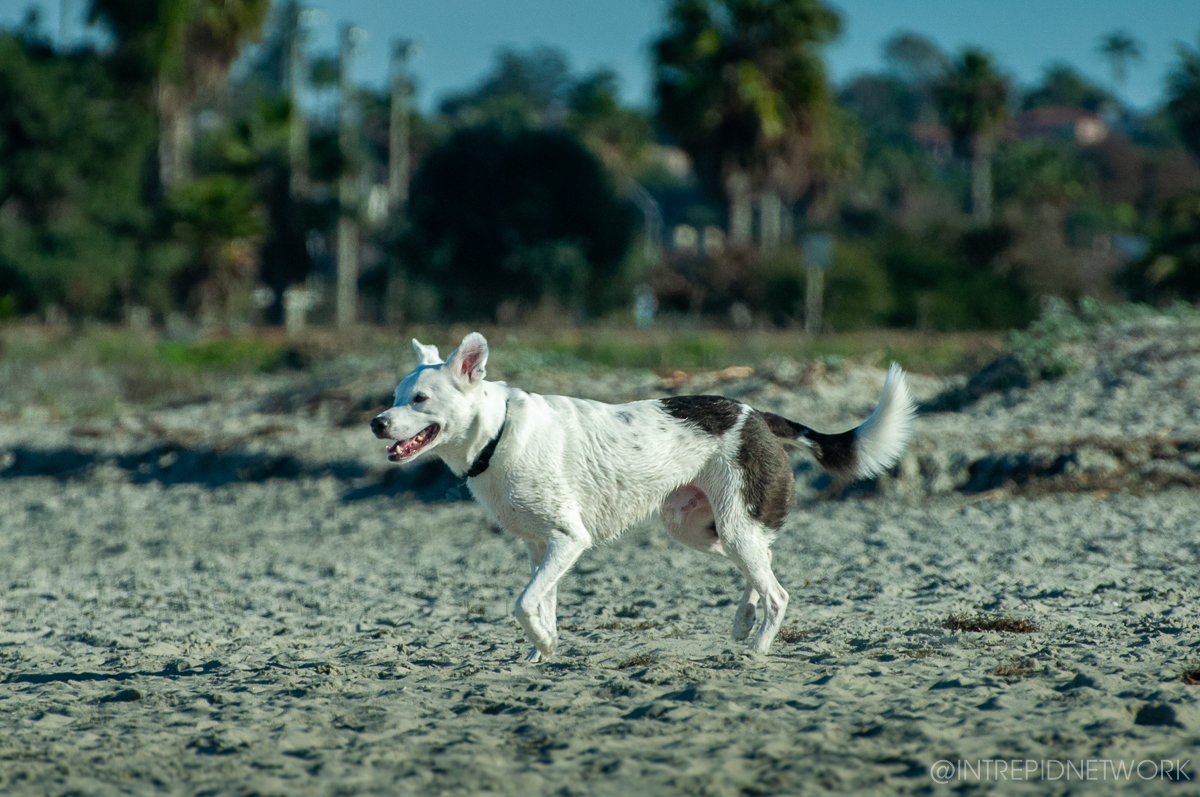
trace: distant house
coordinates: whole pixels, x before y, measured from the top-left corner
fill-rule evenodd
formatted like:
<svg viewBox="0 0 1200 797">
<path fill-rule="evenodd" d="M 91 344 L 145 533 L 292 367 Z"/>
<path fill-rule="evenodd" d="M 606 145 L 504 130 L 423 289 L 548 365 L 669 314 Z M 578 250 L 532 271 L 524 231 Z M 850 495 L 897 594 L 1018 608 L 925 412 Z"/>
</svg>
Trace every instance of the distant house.
<svg viewBox="0 0 1200 797">
<path fill-rule="evenodd" d="M 1089 146 L 1101 143 L 1108 137 L 1110 131 L 1107 124 L 1096 114 L 1081 108 L 1065 106 L 1052 106 L 1030 109 L 1020 114 L 1010 126 L 1008 133 L 1014 137 L 1023 140 L 1043 138 L 1051 138 L 1073 140 L 1082 146 Z"/>
<path fill-rule="evenodd" d="M 1077 107 L 1059 106 L 1049 106 L 1024 111 L 1008 124 L 1002 134 L 1003 138 L 1025 140 L 1047 138 L 1073 140 L 1082 146 L 1091 146 L 1101 143 L 1107 139 L 1110 133 L 1109 127 L 1097 114 Z M 911 129 L 913 139 L 919 147 L 940 159 L 948 158 L 952 153 L 952 134 L 946 126 L 935 123 L 914 123 Z"/>
</svg>

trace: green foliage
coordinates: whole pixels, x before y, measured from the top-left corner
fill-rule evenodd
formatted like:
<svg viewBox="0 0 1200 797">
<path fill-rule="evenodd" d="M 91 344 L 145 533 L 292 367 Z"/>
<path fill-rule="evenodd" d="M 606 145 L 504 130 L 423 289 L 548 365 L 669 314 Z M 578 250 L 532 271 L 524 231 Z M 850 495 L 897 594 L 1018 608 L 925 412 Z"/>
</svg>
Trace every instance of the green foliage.
<svg viewBox="0 0 1200 797">
<path fill-rule="evenodd" d="M 136 103 L 131 101 L 99 56 L 84 50 L 70 57 L 57 56 L 35 41 L 0 32 L 0 208 L 0 292 L 13 297 L 12 303 L 23 313 L 53 301 L 75 314 L 114 315 L 123 299 L 137 299 L 140 287 L 131 281 L 154 215 L 143 199 L 148 154 L 153 151 L 154 120 Z"/>
<path fill-rule="evenodd" d="M 610 170 L 623 177 L 640 176 L 649 166 L 647 158 L 648 146 L 653 140 L 652 120 L 644 113 L 623 107 L 619 102 L 618 80 L 615 73 L 607 69 L 600 69 L 578 81 L 571 90 L 569 98 L 567 124 Z"/>
<path fill-rule="evenodd" d="M 158 344 L 156 350 L 159 361 L 168 366 L 193 369 L 199 371 L 274 371 L 283 364 L 285 357 L 285 347 L 256 338 L 215 340 L 199 343 L 162 342 Z"/>
<path fill-rule="evenodd" d="M 1151 247 L 1146 257 L 1129 265 L 1121 276 L 1122 283 L 1133 299 L 1158 304 L 1181 300 L 1192 302 L 1200 301 L 1200 193 L 1191 192 L 1177 196 L 1166 203 L 1157 220 Z"/>
<path fill-rule="evenodd" d="M 1142 322 L 1155 318 L 1200 319 L 1200 311 L 1182 302 L 1165 309 L 1159 309 L 1138 303 L 1110 304 L 1087 298 L 1081 300 L 1077 311 L 1061 299 L 1052 298 L 1047 300 L 1039 317 L 1024 330 L 1015 330 L 1008 335 L 1007 348 L 1022 364 L 1031 378 L 1050 380 L 1079 371 L 1083 366 L 1084 346 L 1102 327 L 1120 324 Z"/>
<path fill-rule="evenodd" d="M 954 236 L 946 231 L 934 231 L 924 237 L 895 232 L 887 236 L 882 248 L 882 258 L 894 295 L 893 310 L 888 319 L 892 325 L 944 331 L 1014 328 L 1023 326 L 1035 316 L 1035 303 L 1029 292 L 1012 273 L 996 273 L 994 259 L 1011 241 L 1011 235 L 1002 228 L 985 228 L 965 235 Z"/>
<path fill-rule="evenodd" d="M 1074 348 L 1088 335 L 1088 325 L 1074 313 L 1066 302 L 1056 298 L 1049 299 L 1040 316 L 1024 330 L 1015 330 L 1009 334 L 1008 349 L 1021 363 L 1031 377 L 1050 380 L 1075 372 L 1082 367 Z"/>
<path fill-rule="evenodd" d="M 552 114 L 560 114 L 565 110 L 573 83 L 567 58 L 562 51 L 552 47 L 540 46 L 523 52 L 507 47 L 499 49 L 493 70 L 474 90 L 446 98 L 441 105 L 441 112 L 457 127 L 470 127 L 491 124 L 513 131 L 544 124 Z"/>
<path fill-rule="evenodd" d="M 1064 205 L 1084 198 L 1096 181 L 1096 170 L 1093 164 L 1083 159 L 1078 148 L 1069 142 L 1043 138 L 1005 142 L 997 148 L 993 169 L 996 195 L 999 200 L 1010 199 L 1034 205 Z"/>
<path fill-rule="evenodd" d="M 961 151 L 970 152 L 976 145 L 978 136 L 989 136 L 1006 116 L 1010 87 L 1008 79 L 999 73 L 991 56 L 979 48 L 964 48 L 936 86 L 936 99 L 944 122 L 954 137 L 957 146 Z"/>
<path fill-rule="evenodd" d="M 691 156 L 701 181 L 717 197 L 724 193 L 724 182 L 731 172 L 743 172 L 759 183 L 771 176 L 788 182 L 782 175 L 805 174 L 814 132 L 822 123 L 829 97 L 819 47 L 836 37 L 842 24 L 838 13 L 819 0 L 782 0 L 778 2 L 744 2 L 740 0 L 673 0 L 667 9 L 668 31 L 654 43 L 659 122 Z M 796 191 L 804 186 L 784 185 L 778 187 Z"/>
<path fill-rule="evenodd" d="M 776 326 L 785 326 L 790 322 L 803 318 L 806 287 L 806 270 L 803 265 L 798 250 L 786 249 L 761 258 L 755 267 L 756 279 L 760 282 L 762 290 L 759 308 Z"/>
<path fill-rule="evenodd" d="M 1200 50 L 1179 43 L 1177 51 L 1179 60 L 1167 78 L 1167 109 L 1184 143 L 1196 156 L 1200 158 Z"/>
<path fill-rule="evenodd" d="M 1105 104 L 1113 101 L 1111 94 L 1101 87 L 1094 84 L 1067 63 L 1057 62 L 1047 66 L 1040 83 L 1024 96 L 1023 107 L 1027 109 L 1055 106 L 1064 106 L 1081 108 L 1097 113 Z"/>
<path fill-rule="evenodd" d="M 554 131 L 525 131 L 512 134 L 491 126 L 460 131 L 426 157 L 413 181 L 410 201 L 411 233 L 403 247 L 414 274 L 441 290 L 445 312 L 454 318 L 491 318 L 499 302 L 516 301 L 531 306 L 544 297 L 555 297 L 563 307 L 600 312 L 593 302 L 607 281 L 617 278 L 634 232 L 634 210 L 618 199 L 596 160 L 570 134 Z"/>
<path fill-rule="evenodd" d="M 875 328 L 883 325 L 892 309 L 893 299 L 888 277 L 883 265 L 867 245 L 838 241 L 835 247 L 832 267 L 825 280 L 825 317 L 834 330 L 839 332 Z"/>
</svg>

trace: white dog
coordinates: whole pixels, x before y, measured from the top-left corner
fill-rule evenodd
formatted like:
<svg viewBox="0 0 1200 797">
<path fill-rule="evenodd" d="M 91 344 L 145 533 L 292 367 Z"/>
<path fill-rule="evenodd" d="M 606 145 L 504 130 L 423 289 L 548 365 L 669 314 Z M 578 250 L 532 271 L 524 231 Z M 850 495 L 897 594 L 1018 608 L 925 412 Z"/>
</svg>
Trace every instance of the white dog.
<svg viewBox="0 0 1200 797">
<path fill-rule="evenodd" d="M 503 383 L 484 381 L 489 346 L 483 336 L 471 332 L 444 363 L 435 347 L 412 341 L 420 363 L 396 388 L 394 406 L 371 420 L 375 436 L 395 441 L 387 447 L 389 461 L 404 462 L 433 451 L 457 474 L 465 477 L 472 493 L 496 523 L 525 540 L 533 576 L 516 603 L 515 616 L 535 646 L 526 660 L 537 663 L 553 654 L 557 643 L 556 585 L 585 550 L 616 535 L 659 508 L 669 534 L 686 546 L 728 557 L 747 579 L 747 586 L 734 618 L 733 638 L 745 640 L 754 628 L 760 596 L 765 610 L 752 647 L 766 653 L 780 627 L 790 597 L 772 575 L 770 545 L 792 501 L 793 478 L 782 443 L 809 447 L 821 465 L 842 480 L 878 475 L 897 461 L 910 436 L 914 410 L 901 368 L 891 365 L 878 406 L 864 424 L 840 434 L 822 434 L 791 420 L 718 396 L 683 396 L 613 405 L 568 397 L 531 394 Z"/>
</svg>

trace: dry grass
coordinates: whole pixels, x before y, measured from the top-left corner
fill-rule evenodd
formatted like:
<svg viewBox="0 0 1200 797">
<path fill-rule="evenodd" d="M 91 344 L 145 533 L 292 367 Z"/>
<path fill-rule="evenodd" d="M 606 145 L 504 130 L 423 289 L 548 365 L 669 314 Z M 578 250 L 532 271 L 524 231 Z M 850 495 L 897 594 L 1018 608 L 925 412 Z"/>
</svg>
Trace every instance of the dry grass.
<svg viewBox="0 0 1200 797">
<path fill-rule="evenodd" d="M 596 630 L 613 630 L 640 631 L 660 628 L 661 624 L 651 621 L 643 621 L 636 623 L 624 623 L 617 621 L 610 621 L 597 626 Z"/>
<path fill-rule="evenodd" d="M 777 637 L 780 641 L 788 644 L 792 644 L 806 637 L 807 633 L 799 629 L 796 625 L 792 624 L 781 628 Z"/>
<path fill-rule="evenodd" d="M 981 615 L 969 615 L 961 614 L 948 616 L 941 626 L 946 629 L 963 632 L 976 632 L 995 631 L 1005 633 L 1031 633 L 1038 630 L 1037 626 L 1030 622 L 1006 617 L 989 617 Z"/>
<path fill-rule="evenodd" d="M 651 653 L 648 653 L 635 656 L 622 662 L 617 665 L 617 670 L 623 670 L 638 667 L 644 667 L 649 666 L 657 662 L 658 658 L 657 654 Z"/>
</svg>

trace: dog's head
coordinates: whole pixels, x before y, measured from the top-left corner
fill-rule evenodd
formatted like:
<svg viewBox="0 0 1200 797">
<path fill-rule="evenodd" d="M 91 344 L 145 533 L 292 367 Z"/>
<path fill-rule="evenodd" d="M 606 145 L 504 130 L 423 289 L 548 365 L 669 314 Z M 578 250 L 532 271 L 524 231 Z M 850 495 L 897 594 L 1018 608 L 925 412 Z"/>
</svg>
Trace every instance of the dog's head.
<svg viewBox="0 0 1200 797">
<path fill-rule="evenodd" d="M 488 355 L 488 344 L 480 333 L 469 333 L 446 361 L 442 361 L 435 346 L 422 344 L 414 338 L 413 345 L 418 357 L 418 366 L 402 380 L 396 389 L 393 407 L 371 420 L 371 428 L 376 437 L 394 441 L 387 449 L 388 459 L 394 462 L 407 462 L 443 443 L 456 441 L 469 430 L 477 413 Z"/>
</svg>

